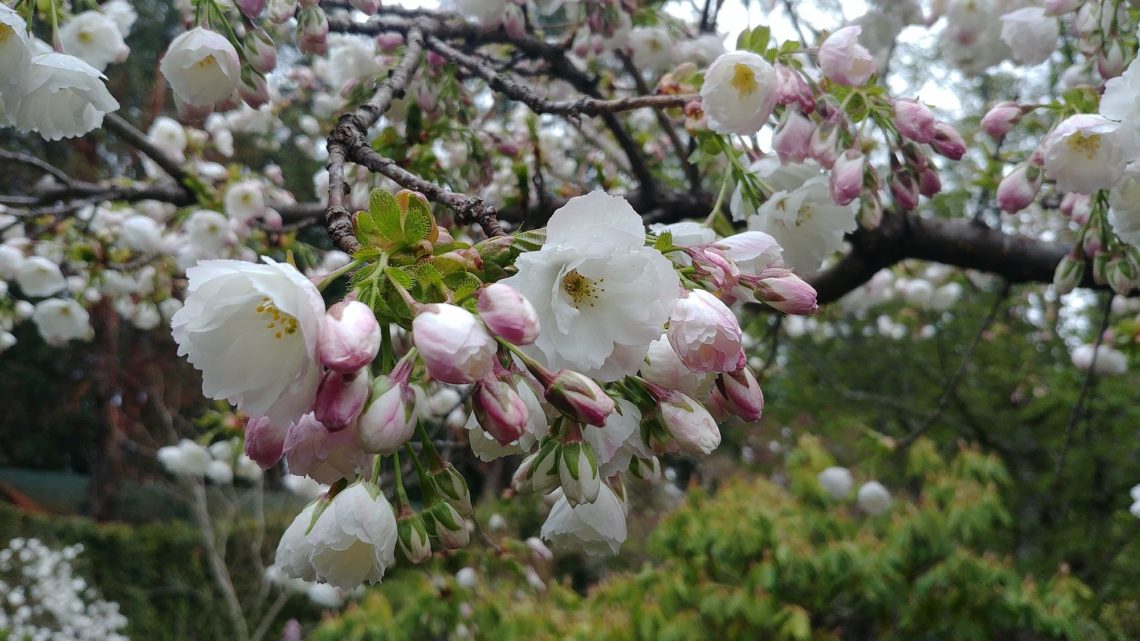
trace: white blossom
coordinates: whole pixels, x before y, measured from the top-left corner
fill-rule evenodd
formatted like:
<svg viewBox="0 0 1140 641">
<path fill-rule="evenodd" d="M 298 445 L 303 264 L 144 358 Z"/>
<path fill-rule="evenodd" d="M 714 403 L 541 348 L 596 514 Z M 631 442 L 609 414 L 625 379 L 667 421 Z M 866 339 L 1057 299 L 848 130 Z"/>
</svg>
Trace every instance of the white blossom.
<svg viewBox="0 0 1140 641">
<path fill-rule="evenodd" d="M 602 483 L 596 502 L 584 503 L 572 507 L 560 490 L 556 491 L 557 498 L 541 530 L 542 539 L 549 541 L 557 548 L 581 552 L 589 556 L 607 556 L 616 554 L 627 537 L 626 510 L 624 503 L 608 485 Z"/>
<path fill-rule="evenodd" d="M 76 15 L 60 27 L 59 34 L 64 52 L 77 57 L 99 71 L 103 71 L 108 64 L 122 62 L 126 59 L 130 51 L 117 24 L 108 16 L 98 11 L 86 11 Z"/>
<path fill-rule="evenodd" d="M 753 135 L 767 123 L 775 107 L 777 98 L 777 75 L 774 67 L 758 54 L 744 51 L 726 53 L 717 58 L 708 69 L 700 92 L 704 111 L 709 119 L 709 127 L 718 134 Z"/>
<path fill-rule="evenodd" d="M 55 140 L 83 135 L 100 126 L 105 114 L 117 110 L 120 104 L 111 96 L 104 83 L 105 78 L 99 71 L 76 57 L 58 53 L 49 53 L 36 56 L 18 88 L 13 92 L 20 97 L 14 102 L 6 102 L 10 117 L 18 129 L 38 133 L 47 140 Z"/>
<path fill-rule="evenodd" d="M 236 49 L 224 36 L 201 27 L 197 27 L 176 37 L 161 60 L 160 70 L 171 86 L 176 97 L 188 105 L 207 106 L 229 97 L 236 91 L 240 77 L 240 62 Z"/>
</svg>

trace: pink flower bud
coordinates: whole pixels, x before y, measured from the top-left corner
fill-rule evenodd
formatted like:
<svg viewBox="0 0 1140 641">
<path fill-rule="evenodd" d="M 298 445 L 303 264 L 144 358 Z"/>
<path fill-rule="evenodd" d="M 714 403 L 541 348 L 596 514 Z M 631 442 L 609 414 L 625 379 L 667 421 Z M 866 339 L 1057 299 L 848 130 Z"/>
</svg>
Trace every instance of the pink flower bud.
<svg viewBox="0 0 1140 641">
<path fill-rule="evenodd" d="M 237 0 L 236 3 L 241 13 L 252 20 L 257 18 L 265 8 L 266 4 L 266 0 Z"/>
<path fill-rule="evenodd" d="M 528 418 L 528 410 L 526 404 L 518 393 L 509 383 L 494 379 L 489 379 L 476 383 L 472 397 L 473 410 L 480 427 L 503 445 L 507 445 L 516 440 L 525 432 Z"/>
<path fill-rule="evenodd" d="M 1009 213 L 1015 213 L 1024 209 L 1034 202 L 1042 185 L 1043 173 L 1040 168 L 1025 164 L 1020 164 L 1009 175 L 1005 176 L 999 184 L 996 195 L 998 204 L 1002 211 Z"/>
<path fill-rule="evenodd" d="M 674 304 L 669 320 L 668 339 L 682 361 L 688 368 L 696 372 L 715 372 L 732 371 L 740 367 L 744 358 L 742 344 L 742 331 L 736 317 L 724 303 L 705 290 L 691 290 Z"/>
<path fill-rule="evenodd" d="M 776 239 L 767 233 L 756 231 L 745 231 L 719 240 L 714 243 L 713 247 L 737 265 L 741 274 L 756 275 L 771 265 L 780 263 L 782 251 Z"/>
<path fill-rule="evenodd" d="M 509 285 L 498 283 L 493 283 L 477 291 L 477 306 L 480 318 L 493 333 L 516 345 L 528 345 L 534 342 L 538 336 L 540 329 L 536 311 L 527 299 Z"/>
<path fill-rule="evenodd" d="M 271 21 L 278 24 L 283 24 L 293 17 L 297 4 L 297 0 L 269 0 L 267 17 Z"/>
<path fill-rule="evenodd" d="M 837 123 L 831 122 L 825 122 L 814 130 L 809 145 L 810 156 L 826 169 L 832 168 L 838 156 L 839 137 L 840 129 Z"/>
<path fill-rule="evenodd" d="M 266 417 L 256 417 L 250 419 L 245 428 L 244 448 L 246 455 L 257 463 L 263 469 L 269 469 L 278 463 L 282 457 L 284 444 L 288 430 L 288 426 L 282 427 L 276 426 Z"/>
<path fill-rule="evenodd" d="M 382 32 L 375 37 L 375 41 L 380 51 L 384 53 L 392 53 L 403 45 L 404 39 L 401 33 L 389 32 Z"/>
<path fill-rule="evenodd" d="M 175 107 L 179 117 L 178 119 L 180 123 L 188 125 L 202 125 L 208 116 L 212 114 L 214 110 L 214 105 L 194 105 L 187 103 L 180 99 L 179 95 L 176 92 L 173 96 Z"/>
<path fill-rule="evenodd" d="M 753 372 L 746 366 L 735 372 L 720 374 L 717 378 L 717 387 L 729 411 L 743 420 L 750 422 L 758 421 L 761 417 L 764 405 L 764 399 L 763 394 Z"/>
<path fill-rule="evenodd" d="M 238 88 L 239 95 L 243 101 L 252 108 L 256 109 L 269 102 L 270 98 L 265 77 L 251 67 L 245 67 L 242 71 Z"/>
<path fill-rule="evenodd" d="M 907 212 L 913 210 L 918 207 L 920 195 L 919 187 L 910 171 L 901 170 L 892 172 L 889 181 L 890 190 L 900 208 Z"/>
<path fill-rule="evenodd" d="M 380 0 L 349 0 L 350 5 L 365 14 L 370 16 L 376 13 L 381 4 Z"/>
<path fill-rule="evenodd" d="M 465 309 L 449 304 L 431 304 L 424 307 L 413 320 L 412 331 L 412 341 L 422 356 L 428 372 L 433 379 L 452 384 L 472 383 L 487 376 L 492 370 L 497 344 L 477 318 Z"/>
<path fill-rule="evenodd" d="M 397 367 L 390 376 L 381 376 L 372 384 L 372 399 L 360 418 L 358 426 L 358 436 L 361 448 L 366 452 L 377 454 L 390 454 L 410 440 L 414 433 L 417 421 L 415 410 L 415 392 L 407 382 L 407 376 L 411 368 L 405 363 Z"/>
<path fill-rule="evenodd" d="M 737 287 L 741 273 L 735 262 L 715 250 L 699 246 L 686 248 L 685 253 L 690 257 L 695 274 L 696 280 L 710 282 L 719 297 L 733 297 L 733 290 Z"/>
<path fill-rule="evenodd" d="M 923 104 L 915 100 L 905 99 L 900 99 L 895 101 L 893 108 L 894 116 L 894 123 L 900 134 L 904 137 L 919 143 L 928 143 L 932 141 L 937 133 L 937 121 L 930 109 Z"/>
<path fill-rule="evenodd" d="M 1001 139 L 1017 124 L 1025 113 L 1020 105 L 1011 101 L 1006 101 L 997 104 L 989 110 L 981 120 L 981 127 L 985 133 L 995 139 Z"/>
<path fill-rule="evenodd" d="M 1107 80 L 1119 76 L 1127 66 L 1129 61 L 1119 40 L 1114 39 L 1105 46 L 1102 46 L 1096 58 L 1097 70 L 1102 79 Z"/>
<path fill-rule="evenodd" d="M 1053 282 L 1054 289 L 1058 295 L 1068 294 L 1080 283 L 1084 275 L 1085 261 L 1078 249 L 1062 258 L 1055 271 Z"/>
<path fill-rule="evenodd" d="M 316 418 L 325 425 L 330 432 L 346 428 L 356 421 L 368 400 L 371 390 L 371 377 L 367 367 L 362 367 L 358 372 L 347 374 L 334 370 L 327 371 L 318 389 L 313 406 L 313 412 Z"/>
<path fill-rule="evenodd" d="M 327 41 L 329 30 L 329 26 L 326 14 L 318 5 L 302 5 L 297 14 L 297 39 L 298 47 L 302 53 L 322 55 L 327 52 Z"/>
<path fill-rule="evenodd" d="M 835 82 L 845 85 L 858 87 L 866 84 L 877 68 L 874 58 L 867 49 L 858 43 L 858 38 L 862 31 L 860 26 L 849 26 L 840 29 L 830 35 L 820 47 L 818 55 L 819 66 L 826 77 Z"/>
<path fill-rule="evenodd" d="M 318 341 L 318 355 L 322 364 L 331 369 L 344 373 L 352 373 L 371 363 L 379 353 L 381 338 L 380 327 L 371 309 L 366 305 L 358 301 L 343 301 L 330 307 L 322 322 L 321 332 Z"/>
<path fill-rule="evenodd" d="M 251 68 L 260 73 L 265 74 L 270 72 L 276 67 L 277 55 L 276 47 L 270 36 L 262 29 L 256 27 L 248 28 L 242 43 L 242 51 Z"/>
<path fill-rule="evenodd" d="M 922 168 L 918 177 L 918 186 L 919 192 L 922 196 L 931 197 L 939 193 L 942 189 L 942 184 L 938 173 L 933 166 L 928 165 Z"/>
<path fill-rule="evenodd" d="M 808 315 L 813 313 L 818 309 L 817 300 L 817 294 L 813 287 L 789 270 L 778 268 L 772 268 L 763 272 L 755 287 L 756 297 L 761 301 L 786 314 L 801 315 Z"/>
<path fill-rule="evenodd" d="M 943 122 L 938 122 L 935 126 L 935 130 L 934 137 L 929 141 L 935 151 L 945 157 L 956 161 L 961 159 L 964 155 L 966 151 L 966 145 L 964 140 L 956 129 L 950 124 Z"/>
<path fill-rule="evenodd" d="M 864 174 L 866 159 L 860 152 L 854 149 L 850 149 L 835 160 L 829 180 L 829 190 L 832 200 L 838 205 L 847 205 L 858 197 L 863 190 Z"/>
<path fill-rule="evenodd" d="M 521 5 L 512 3 L 507 6 L 502 18 L 502 26 L 505 32 L 512 38 L 523 38 L 527 35 L 525 19 Z"/>
<path fill-rule="evenodd" d="M 678 392 L 662 390 L 665 394 L 654 394 L 658 401 L 658 418 L 669 434 L 684 452 L 708 454 L 719 446 L 721 436 L 716 422 L 705 407 L 693 399 Z"/>
<path fill-rule="evenodd" d="M 781 163 L 801 163 L 809 156 L 812 136 L 816 128 L 814 122 L 802 115 L 795 108 L 787 108 L 784 113 L 780 123 L 776 129 L 773 138 L 773 146 L 780 159 Z"/>
<path fill-rule="evenodd" d="M 579 422 L 604 428 L 606 418 L 615 410 L 615 403 L 594 380 L 580 373 L 565 368 L 553 374 L 539 371 L 539 379 L 544 385 L 544 396 L 552 405 L 563 413 Z"/>
<path fill-rule="evenodd" d="M 815 111 L 816 101 L 810 87 L 797 71 L 784 65 L 776 64 L 775 68 L 777 72 L 777 104 L 783 106 L 797 106 L 805 114 Z"/>
</svg>

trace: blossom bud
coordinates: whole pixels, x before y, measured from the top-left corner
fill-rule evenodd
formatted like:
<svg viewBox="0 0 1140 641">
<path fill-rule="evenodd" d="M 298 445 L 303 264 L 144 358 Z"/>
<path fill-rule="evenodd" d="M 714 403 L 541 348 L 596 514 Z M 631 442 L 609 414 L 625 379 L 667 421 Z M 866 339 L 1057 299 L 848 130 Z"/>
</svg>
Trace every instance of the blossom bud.
<svg viewBox="0 0 1140 641">
<path fill-rule="evenodd" d="M 431 304 L 423 307 L 413 320 L 412 329 L 412 340 L 422 356 L 428 372 L 434 379 L 451 384 L 472 383 L 487 376 L 493 367 L 497 344 L 475 316 L 463 308 L 449 304 Z"/>
<path fill-rule="evenodd" d="M 329 26 L 326 14 L 318 5 L 302 5 L 297 14 L 297 38 L 298 47 L 302 53 L 322 55 L 327 52 L 327 41 L 329 30 Z"/>
<path fill-rule="evenodd" d="M 1059 15 L 1075 11 L 1082 5 L 1085 0 L 1044 0 L 1044 7 L 1047 13 L 1051 15 Z"/>
<path fill-rule="evenodd" d="M 537 493 L 544 494 L 558 485 L 559 481 L 558 460 L 558 444 L 553 440 L 547 440 L 539 451 L 523 459 L 513 476 L 511 485 L 514 490 L 521 493 Z"/>
<path fill-rule="evenodd" d="M 1106 280 L 1111 289 L 1118 294 L 1126 296 L 1130 294 L 1135 288 L 1136 276 L 1135 269 L 1127 259 L 1117 257 L 1109 260 L 1106 270 Z"/>
<path fill-rule="evenodd" d="M 365 14 L 370 16 L 376 13 L 381 4 L 380 0 L 349 0 L 350 5 Z"/>
<path fill-rule="evenodd" d="M 999 183 L 996 196 L 999 207 L 1007 213 L 1015 213 L 1024 209 L 1034 202 L 1041 187 L 1044 173 L 1037 167 L 1023 163 L 1017 167 Z"/>
<path fill-rule="evenodd" d="M 895 101 L 893 108 L 894 123 L 900 134 L 906 138 L 921 143 L 928 143 L 932 141 L 936 134 L 937 121 L 934 115 L 926 105 L 915 100 L 907 99 L 900 99 Z"/>
<path fill-rule="evenodd" d="M 1127 66 L 1128 62 L 1125 52 L 1119 39 L 1114 39 L 1106 45 L 1108 46 L 1102 46 L 1096 60 L 1098 73 L 1103 79 L 1107 80 L 1119 76 Z"/>
<path fill-rule="evenodd" d="M 381 333 L 379 325 L 371 308 L 358 301 L 342 301 L 330 307 L 322 321 L 321 331 L 318 341 L 318 355 L 322 364 L 331 369 L 345 373 L 354 372 L 371 363 L 380 351 Z"/>
<path fill-rule="evenodd" d="M 834 466 L 825 469 L 818 474 L 817 479 L 824 490 L 831 498 L 837 500 L 844 499 L 850 492 L 854 484 L 854 480 L 850 471 L 846 468 Z"/>
<path fill-rule="evenodd" d="M 465 520 L 455 507 L 447 502 L 441 501 L 436 503 L 424 514 L 425 524 L 429 533 L 433 534 L 445 549 L 457 549 L 465 546 L 469 543 L 470 535 L 466 526 Z"/>
<path fill-rule="evenodd" d="M 906 211 L 914 210 L 918 206 L 920 194 L 919 187 L 911 173 L 907 171 L 900 170 L 892 172 L 889 181 L 890 190 L 900 208 Z"/>
<path fill-rule="evenodd" d="M 776 64 L 775 68 L 777 72 L 777 104 L 783 106 L 798 106 L 801 111 L 806 114 L 813 112 L 816 106 L 815 98 L 810 87 L 796 70 L 781 64 Z"/>
<path fill-rule="evenodd" d="M 442 467 L 429 471 L 429 477 L 435 490 L 463 516 L 470 516 L 473 512 L 470 492 L 465 479 L 451 463 L 444 461 Z"/>
<path fill-rule="evenodd" d="M 258 27 L 250 27 L 247 31 L 242 43 L 242 50 L 249 65 L 256 71 L 263 74 L 269 73 L 276 67 L 277 57 L 277 49 L 271 37 L 262 29 Z"/>
<path fill-rule="evenodd" d="M 936 152 L 945 157 L 956 161 L 961 159 L 964 155 L 966 151 L 966 145 L 964 140 L 958 131 L 950 124 L 943 122 L 938 122 L 935 126 L 934 135 L 930 142 L 931 145 Z"/>
<path fill-rule="evenodd" d="M 657 416 L 670 435 L 684 451 L 695 454 L 699 453 L 708 454 L 720 444 L 721 436 L 716 422 L 705 407 L 693 399 L 678 392 L 665 391 L 667 393 L 654 395 L 658 401 Z"/>
<path fill-rule="evenodd" d="M 398 365 L 391 375 L 378 377 L 372 387 L 372 398 L 360 419 L 358 427 L 358 436 L 362 450 L 369 453 L 389 454 L 395 451 L 410 439 L 414 432 L 416 423 L 415 402 L 415 392 L 407 382 L 407 376 L 410 366 Z"/>
<path fill-rule="evenodd" d="M 508 382 L 492 379 L 488 379 L 476 383 L 472 397 L 472 404 L 476 419 L 482 429 L 493 437 L 502 445 L 506 445 L 518 439 L 525 431 L 528 418 L 528 410 L 523 400 L 516 390 Z"/>
<path fill-rule="evenodd" d="M 877 68 L 874 58 L 868 50 L 857 42 L 863 28 L 856 26 L 849 26 L 840 29 L 831 34 L 820 47 L 818 54 L 819 66 L 825 76 L 832 81 L 845 85 L 858 87 L 866 84 Z"/>
<path fill-rule="evenodd" d="M 284 444 L 289 426 L 280 427 L 275 425 L 266 417 L 256 417 L 250 419 L 245 428 L 244 449 L 247 456 L 254 461 L 263 469 L 269 469 L 278 463 L 282 457 Z"/>
<path fill-rule="evenodd" d="M 764 397 L 758 382 L 750 368 L 744 367 L 735 372 L 719 374 L 716 381 L 717 387 L 726 403 L 727 408 L 731 413 L 748 422 L 754 422 L 760 419 L 764 405 Z"/>
<path fill-rule="evenodd" d="M 516 345 L 527 345 L 535 342 L 540 329 L 536 311 L 528 300 L 516 290 L 508 285 L 500 283 L 493 283 L 479 290 L 477 294 L 477 306 L 479 314 L 489 330 Z"/>
<path fill-rule="evenodd" d="M 932 197 L 940 192 L 942 188 L 940 177 L 938 173 L 933 166 L 928 165 L 922 168 L 918 177 L 918 185 L 919 193 L 923 196 Z"/>
<path fill-rule="evenodd" d="M 268 11 L 267 16 L 270 21 L 279 24 L 283 24 L 293 17 L 297 4 L 297 0 L 268 0 Z"/>
<path fill-rule="evenodd" d="M 404 39 L 402 34 L 391 32 L 383 32 L 376 36 L 375 41 L 378 48 L 382 53 L 392 53 L 403 45 Z"/>
<path fill-rule="evenodd" d="M 238 92 L 242 100 L 253 109 L 256 109 L 263 105 L 268 103 L 270 99 L 265 77 L 250 66 L 246 66 L 242 71 L 238 88 Z"/>
<path fill-rule="evenodd" d="M 775 130 L 772 143 L 781 163 L 799 163 L 804 161 L 809 155 L 812 136 L 816 128 L 812 120 L 801 115 L 797 109 L 787 108 L 784 113 L 780 123 Z"/>
<path fill-rule="evenodd" d="M 981 128 L 990 136 L 995 139 L 1002 139 L 1019 121 L 1025 113 L 1020 105 L 1011 101 L 1004 101 L 991 108 L 981 120 Z"/>
<path fill-rule="evenodd" d="M 594 380 L 580 373 L 565 368 L 550 376 L 548 381 L 543 381 L 545 388 L 544 395 L 546 400 L 565 415 L 579 422 L 604 428 L 606 418 L 615 410 L 615 403 Z"/>
<path fill-rule="evenodd" d="M 526 26 L 525 17 L 521 6 L 515 3 L 507 4 L 506 9 L 502 17 L 501 23 L 504 30 L 511 38 L 522 38 L 526 36 Z"/>
<path fill-rule="evenodd" d="M 237 0 L 236 3 L 241 13 L 252 20 L 257 18 L 266 7 L 266 0 Z"/>
<path fill-rule="evenodd" d="M 416 564 L 423 563 L 432 557 L 432 551 L 424 516 L 414 513 L 405 505 L 397 521 L 398 543 L 403 554 L 411 563 Z"/>
<path fill-rule="evenodd" d="M 814 130 L 809 145 L 810 156 L 826 169 L 831 169 L 836 161 L 838 154 L 839 137 L 840 129 L 837 123 L 831 122 L 825 122 Z"/>
<path fill-rule="evenodd" d="M 696 372 L 716 372 L 733 371 L 739 368 L 743 361 L 742 332 L 737 318 L 725 304 L 705 290 L 691 290 L 674 304 L 669 321 L 668 340 L 686 367 Z"/>
<path fill-rule="evenodd" d="M 635 478 L 651 482 L 659 482 L 663 476 L 663 471 L 659 460 L 656 456 L 645 459 L 637 457 L 632 458 L 630 464 L 629 471 Z"/>
<path fill-rule="evenodd" d="M 1110 259 L 1110 255 L 1106 252 L 1101 252 L 1093 254 L 1092 262 L 1093 270 L 1093 280 L 1096 285 L 1108 285 L 1108 267 Z"/>
<path fill-rule="evenodd" d="M 849 149 L 835 161 L 829 180 L 829 190 L 832 200 L 838 205 L 847 205 L 860 195 L 863 189 L 864 171 L 866 161 L 865 156 L 855 149 Z"/>
<path fill-rule="evenodd" d="M 882 514 L 890 508 L 891 502 L 890 492 L 878 481 L 870 481 L 861 486 L 857 494 L 857 501 L 860 508 L 867 513 L 873 516 Z"/>
<path fill-rule="evenodd" d="M 879 194 L 875 192 L 862 199 L 857 217 L 859 224 L 866 229 L 876 229 L 882 223 L 883 213 L 883 209 Z"/>
<path fill-rule="evenodd" d="M 570 505 L 575 506 L 596 501 L 600 490 L 601 483 L 596 458 L 591 446 L 585 442 L 576 442 L 560 445 L 558 453 L 558 471 L 560 484 Z"/>
<path fill-rule="evenodd" d="M 727 257 L 718 251 L 698 246 L 686 248 L 685 252 L 690 258 L 698 280 L 707 279 L 713 286 L 718 297 L 725 299 L 728 304 L 735 301 L 733 290 L 737 287 L 741 273 L 739 267 L 734 260 Z"/>
<path fill-rule="evenodd" d="M 818 309 L 817 300 L 817 293 L 812 286 L 789 270 L 778 268 L 770 268 L 761 273 L 760 277 L 755 286 L 755 291 L 757 299 L 786 314 L 801 315 L 808 315 L 813 313 Z"/>
<path fill-rule="evenodd" d="M 369 397 L 371 390 L 370 374 L 367 367 L 362 367 L 358 372 L 347 374 L 334 370 L 329 370 L 322 380 L 317 392 L 313 406 L 314 416 L 331 432 L 343 429 L 354 423 L 360 415 Z"/>
</svg>

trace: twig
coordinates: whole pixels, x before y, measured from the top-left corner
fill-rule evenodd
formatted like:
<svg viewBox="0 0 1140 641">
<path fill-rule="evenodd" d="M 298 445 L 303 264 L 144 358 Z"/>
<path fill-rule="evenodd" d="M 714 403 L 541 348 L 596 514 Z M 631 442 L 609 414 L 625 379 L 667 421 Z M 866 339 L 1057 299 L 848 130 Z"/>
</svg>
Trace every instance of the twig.
<svg viewBox="0 0 1140 641">
<path fill-rule="evenodd" d="M 1114 295 L 1110 292 L 1105 294 L 1105 302 L 1103 306 L 1103 315 L 1099 330 L 1095 339 L 1092 357 L 1076 402 L 1071 410 L 1064 437 L 1054 473 L 1054 477 L 1050 487 L 1054 496 L 1059 485 L 1076 427 L 1085 416 L 1085 407 L 1091 395 L 1096 377 L 1095 370 L 1101 346 L 1111 318 L 1111 306 Z"/>
<path fill-rule="evenodd" d="M 103 126 L 127 142 L 148 157 L 181 185 L 185 186 L 186 181 L 191 175 L 174 160 L 150 141 L 145 134 L 116 114 L 109 113 L 105 115 Z"/>
<path fill-rule="evenodd" d="M 283 588 L 262 618 L 251 636 L 249 637 L 250 641 L 260 641 L 265 636 L 287 602 L 289 597 L 288 593 Z"/>
<path fill-rule="evenodd" d="M 19 163 L 36 169 L 54 178 L 61 183 L 72 188 L 77 185 L 87 184 L 73 178 L 61 170 L 41 159 L 26 153 L 0 150 L 0 160 L 4 160 Z"/>
<path fill-rule="evenodd" d="M 240 640 L 250 640 L 249 634 L 243 611 L 222 553 L 218 548 L 216 537 L 209 511 L 203 482 L 199 479 L 186 480 L 191 494 L 191 505 L 197 526 L 201 530 L 202 538 L 206 548 L 206 556 L 216 583 L 223 595 L 236 638 Z"/>
<path fill-rule="evenodd" d="M 972 357 L 973 353 L 983 337 L 996 320 L 1002 305 L 1009 295 L 1012 284 L 1006 281 L 993 303 L 990 310 L 967 348 L 957 369 L 944 390 L 934 410 L 928 414 L 921 424 L 906 436 L 899 440 L 899 449 L 905 449 L 925 433 L 941 416 L 949 404 L 964 376 Z"/>
</svg>

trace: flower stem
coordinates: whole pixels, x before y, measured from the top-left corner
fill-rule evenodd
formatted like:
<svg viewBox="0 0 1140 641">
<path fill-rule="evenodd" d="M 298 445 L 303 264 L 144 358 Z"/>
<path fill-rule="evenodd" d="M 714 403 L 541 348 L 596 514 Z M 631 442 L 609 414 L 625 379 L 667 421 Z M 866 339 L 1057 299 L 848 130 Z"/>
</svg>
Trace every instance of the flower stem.
<svg viewBox="0 0 1140 641">
<path fill-rule="evenodd" d="M 720 211 L 724 200 L 731 175 L 731 172 L 726 172 L 723 179 L 718 195 L 709 215 L 706 219 L 704 225 L 710 227 L 714 227 L 716 219 Z"/>
<path fill-rule="evenodd" d="M 322 280 L 318 286 L 318 290 L 323 292 L 326 288 L 342 276 L 360 266 L 362 261 L 357 259 L 334 271 L 329 274 Z"/>
</svg>

